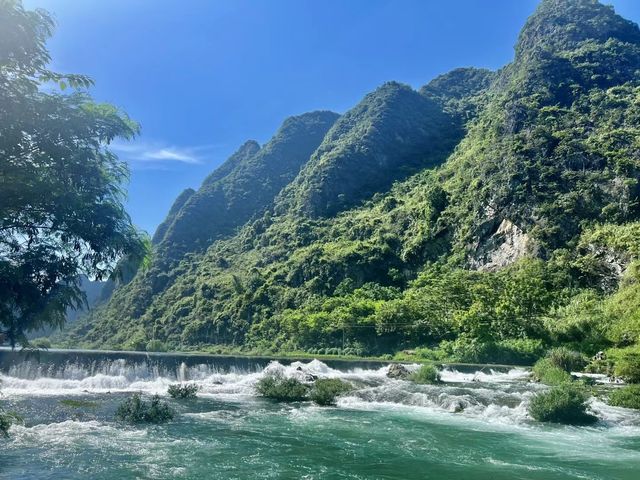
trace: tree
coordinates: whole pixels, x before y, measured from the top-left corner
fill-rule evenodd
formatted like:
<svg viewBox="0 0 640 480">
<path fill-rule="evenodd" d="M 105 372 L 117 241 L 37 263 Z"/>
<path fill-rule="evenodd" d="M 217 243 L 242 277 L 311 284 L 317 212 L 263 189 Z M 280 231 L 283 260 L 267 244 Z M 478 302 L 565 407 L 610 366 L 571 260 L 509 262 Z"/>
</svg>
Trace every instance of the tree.
<svg viewBox="0 0 640 480">
<path fill-rule="evenodd" d="M 85 275 L 99 280 L 115 273 L 118 260 L 125 256 L 138 261 L 146 257 L 147 243 L 144 237 L 133 225 L 123 206 L 124 192 L 123 185 L 128 178 L 128 167 L 107 148 L 115 138 L 130 139 L 138 133 L 139 126 L 113 105 L 95 103 L 86 91 L 93 83 L 86 76 L 58 74 L 47 69 L 50 58 L 45 42 L 52 34 L 54 24 L 48 13 L 42 10 L 27 11 L 19 0 L 0 0 L 0 333 L 4 332 L 11 344 L 27 343 L 25 333 L 46 325 L 59 326 L 63 324 L 67 307 L 77 308 L 87 303 L 79 285 L 79 275 Z"/>
</svg>

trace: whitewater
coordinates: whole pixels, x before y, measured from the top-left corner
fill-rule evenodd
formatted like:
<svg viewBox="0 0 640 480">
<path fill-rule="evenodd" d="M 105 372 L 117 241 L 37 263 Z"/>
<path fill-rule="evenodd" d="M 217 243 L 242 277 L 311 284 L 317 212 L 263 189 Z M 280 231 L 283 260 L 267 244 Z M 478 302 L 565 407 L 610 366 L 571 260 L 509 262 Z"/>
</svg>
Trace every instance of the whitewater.
<svg viewBox="0 0 640 480">
<path fill-rule="evenodd" d="M 530 381 L 530 373 L 525 368 L 444 367 L 441 385 L 421 385 L 386 377 L 389 366 L 383 363 L 302 361 L 169 355 L 139 355 L 123 353 L 47 352 L 30 360 L 15 353 L 0 351 L 0 405 L 23 416 L 25 425 L 13 426 L 10 439 L 0 441 L 0 478 L 24 479 L 39 478 L 173 478 L 292 478 L 487 479 L 537 478 L 640 479 L 640 414 L 593 400 L 589 408 L 600 420 L 592 427 L 572 427 L 539 424 L 530 418 L 526 408 L 533 394 L 546 388 Z M 276 372 L 305 381 L 311 378 L 340 378 L 353 384 L 355 390 L 340 399 L 336 408 L 319 407 L 307 402 L 277 404 L 257 396 L 255 386 L 262 376 Z M 162 395 L 178 412 L 176 420 L 165 425 L 144 427 L 123 425 L 112 419 L 118 404 L 134 392 Z M 179 382 L 196 383 L 200 388 L 196 401 L 174 401 L 167 396 L 167 386 Z M 86 408 L 72 408 L 63 401 L 71 399 L 86 401 Z M 405 365 L 410 371 L 419 365 Z"/>
</svg>

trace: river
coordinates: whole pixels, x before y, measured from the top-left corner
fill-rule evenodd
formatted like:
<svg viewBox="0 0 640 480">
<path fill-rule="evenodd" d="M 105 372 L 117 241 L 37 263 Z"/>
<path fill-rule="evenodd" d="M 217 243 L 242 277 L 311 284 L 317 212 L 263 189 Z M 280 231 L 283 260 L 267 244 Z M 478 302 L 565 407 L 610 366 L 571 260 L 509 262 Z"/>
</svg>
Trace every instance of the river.
<svg viewBox="0 0 640 480">
<path fill-rule="evenodd" d="M 23 416 L 25 424 L 12 427 L 8 440 L 0 439 L 0 478 L 15 479 L 448 479 L 457 480 L 569 479 L 636 480 L 640 477 L 640 413 L 592 400 L 591 409 L 601 420 L 589 428 L 538 424 L 526 414 L 531 396 L 545 387 L 529 382 L 526 369 L 445 368 L 441 386 L 422 385 L 386 378 L 387 364 L 371 362 L 290 361 L 256 358 L 102 352 L 48 351 L 35 358 L 0 349 L 0 406 Z M 357 389 L 339 400 L 337 407 L 318 407 L 309 402 L 279 404 L 256 396 L 254 385 L 266 372 L 278 370 L 292 376 L 310 373 L 320 377 L 338 377 L 353 383 Z M 117 405 L 133 392 L 164 395 L 178 413 L 172 422 L 158 426 L 129 426 L 113 420 Z M 180 402 L 166 397 L 167 386 L 178 381 L 196 382 L 200 387 L 198 399 Z M 71 399 L 92 402 L 78 408 L 61 401 Z"/>
</svg>

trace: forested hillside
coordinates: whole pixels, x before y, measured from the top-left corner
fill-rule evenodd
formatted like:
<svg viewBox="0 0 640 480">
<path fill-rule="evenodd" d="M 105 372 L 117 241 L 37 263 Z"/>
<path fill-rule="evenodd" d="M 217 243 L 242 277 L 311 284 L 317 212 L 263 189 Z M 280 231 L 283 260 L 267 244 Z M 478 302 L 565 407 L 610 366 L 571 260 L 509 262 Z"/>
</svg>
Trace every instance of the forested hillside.
<svg viewBox="0 0 640 480">
<path fill-rule="evenodd" d="M 384 84 L 339 118 L 329 113 L 308 114 L 286 122 L 268 146 L 247 143 L 195 191 L 183 192 L 154 237 L 156 246 L 154 266 L 138 273 L 130 285 L 116 291 L 109 304 L 94 311 L 68 339 L 69 344 L 116 348 L 241 348 L 248 351 L 362 354 L 390 354 L 409 349 L 409 355 L 470 361 L 532 362 L 549 345 L 568 343 L 590 354 L 604 348 L 635 348 L 640 338 L 640 287 L 637 259 L 640 252 L 640 29 L 607 7 L 590 0 L 543 0 L 520 34 L 513 61 L 496 73 L 467 67 L 436 78 L 417 91 L 395 82 Z"/>
</svg>

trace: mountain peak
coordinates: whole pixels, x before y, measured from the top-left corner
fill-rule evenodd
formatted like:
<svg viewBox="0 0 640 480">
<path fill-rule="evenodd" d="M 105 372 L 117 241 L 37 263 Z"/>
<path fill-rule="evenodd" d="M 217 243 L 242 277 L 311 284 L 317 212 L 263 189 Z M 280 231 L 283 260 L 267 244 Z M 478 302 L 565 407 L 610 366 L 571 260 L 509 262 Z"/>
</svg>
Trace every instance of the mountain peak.
<svg viewBox="0 0 640 480">
<path fill-rule="evenodd" d="M 543 0 L 534 13 L 527 21 L 522 29 L 515 48 L 517 59 L 535 51 L 544 50 L 562 51 L 576 48 L 580 43 L 591 40 L 603 42 L 611 38 L 622 42 L 635 43 L 640 42 L 640 31 L 637 24 L 616 14 L 612 6 L 603 5 L 596 0 Z"/>
</svg>

